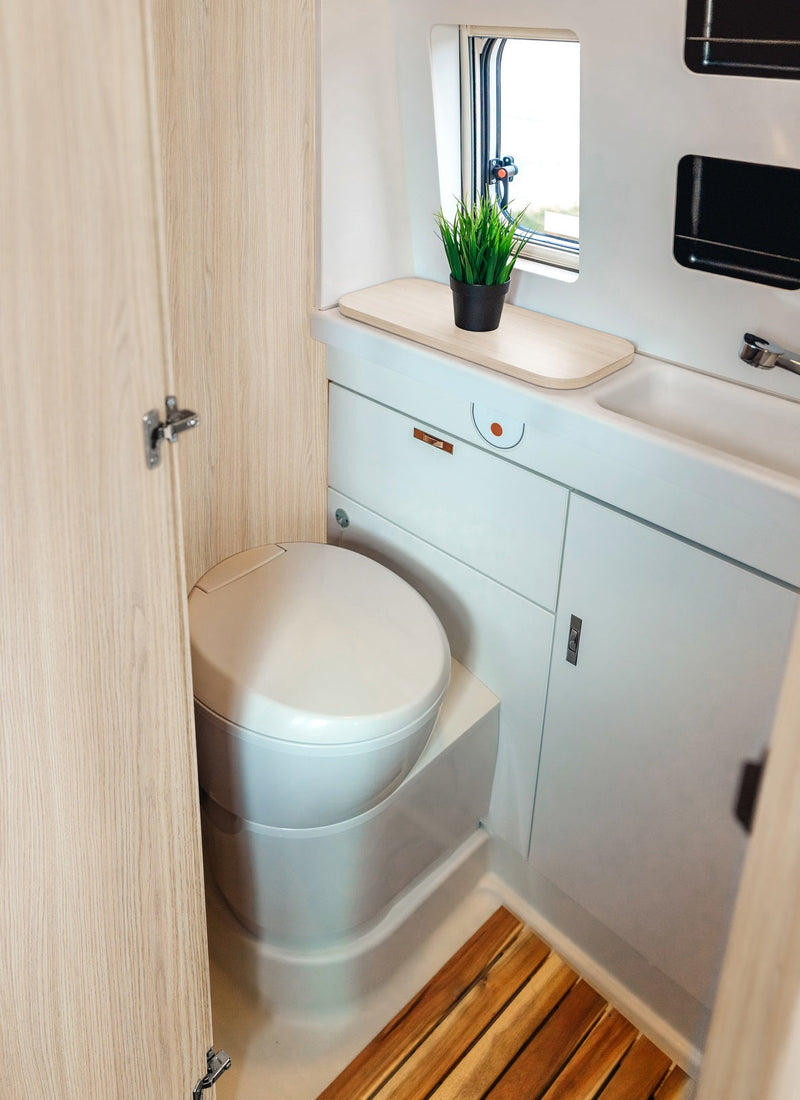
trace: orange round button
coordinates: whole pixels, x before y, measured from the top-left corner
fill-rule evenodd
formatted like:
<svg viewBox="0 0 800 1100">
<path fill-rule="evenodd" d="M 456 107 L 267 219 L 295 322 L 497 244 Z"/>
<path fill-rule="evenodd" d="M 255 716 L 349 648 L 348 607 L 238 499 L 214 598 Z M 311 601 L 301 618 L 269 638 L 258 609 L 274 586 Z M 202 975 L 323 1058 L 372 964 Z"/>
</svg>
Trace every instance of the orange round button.
<svg viewBox="0 0 800 1100">
<path fill-rule="evenodd" d="M 525 424 L 500 410 L 473 403 L 471 409 L 473 422 L 480 436 L 494 448 L 505 450 L 512 448 L 520 442 L 524 434 Z"/>
</svg>

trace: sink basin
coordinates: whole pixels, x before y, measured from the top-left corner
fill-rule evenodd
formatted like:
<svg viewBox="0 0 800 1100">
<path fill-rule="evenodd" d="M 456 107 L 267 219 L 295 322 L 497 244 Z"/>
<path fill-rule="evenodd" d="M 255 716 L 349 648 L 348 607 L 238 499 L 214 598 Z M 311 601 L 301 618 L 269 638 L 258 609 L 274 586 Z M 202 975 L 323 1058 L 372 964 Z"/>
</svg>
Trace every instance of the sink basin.
<svg viewBox="0 0 800 1100">
<path fill-rule="evenodd" d="M 800 403 L 670 365 L 647 368 L 627 378 L 621 377 L 606 385 L 596 399 L 601 407 L 655 428 L 782 474 L 800 478 Z"/>
</svg>

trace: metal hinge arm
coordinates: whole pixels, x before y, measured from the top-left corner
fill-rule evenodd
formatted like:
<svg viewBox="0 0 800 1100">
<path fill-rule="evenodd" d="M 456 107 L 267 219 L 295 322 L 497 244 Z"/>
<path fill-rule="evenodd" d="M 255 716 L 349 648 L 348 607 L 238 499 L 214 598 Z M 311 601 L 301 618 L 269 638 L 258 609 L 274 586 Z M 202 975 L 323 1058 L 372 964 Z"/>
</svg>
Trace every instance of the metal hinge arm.
<svg viewBox="0 0 800 1100">
<path fill-rule="evenodd" d="M 165 397 L 166 419 L 161 422 L 157 408 L 151 410 L 143 417 L 145 439 L 146 461 L 149 468 L 153 468 L 159 464 L 161 455 L 160 446 L 163 441 L 175 443 L 179 434 L 198 425 L 200 418 L 196 412 L 188 409 L 179 409 L 176 397 L 172 395 Z"/>
<path fill-rule="evenodd" d="M 207 1073 L 197 1081 L 192 1094 L 192 1100 L 199 1100 L 202 1092 L 212 1087 L 223 1073 L 231 1067 L 231 1060 L 227 1053 L 223 1050 L 216 1052 L 213 1046 L 208 1051 L 206 1056 L 207 1062 Z"/>
</svg>

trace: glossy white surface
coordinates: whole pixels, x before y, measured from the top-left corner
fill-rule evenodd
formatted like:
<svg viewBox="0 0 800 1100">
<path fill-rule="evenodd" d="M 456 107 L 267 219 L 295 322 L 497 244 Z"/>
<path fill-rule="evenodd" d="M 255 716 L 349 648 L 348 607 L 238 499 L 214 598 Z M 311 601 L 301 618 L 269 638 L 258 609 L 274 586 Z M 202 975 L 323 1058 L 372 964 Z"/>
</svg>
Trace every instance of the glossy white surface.
<svg viewBox="0 0 800 1100">
<path fill-rule="evenodd" d="M 188 598 L 195 697 L 209 710 L 249 732 L 297 745 L 343 746 L 393 737 L 413 728 L 439 705 L 449 678 L 449 647 L 440 623 L 423 599 L 407 584 L 388 570 L 335 547 L 295 542 L 257 568 L 250 568 L 249 552 L 245 552 L 247 572 L 240 576 L 234 568 L 238 555 L 224 563 L 233 579 L 205 593 L 202 579 Z"/>
<path fill-rule="evenodd" d="M 389 404 L 490 451 L 472 421 L 471 404 L 478 401 L 525 422 L 525 436 L 509 455 L 513 462 L 794 585 L 800 587 L 800 478 L 753 461 L 605 408 L 602 402 L 615 387 L 657 373 L 667 378 L 685 369 L 639 355 L 616 375 L 580 390 L 558 395 L 444 355 L 428 352 L 404 340 L 375 332 L 332 311 L 314 314 L 314 334 L 328 343 L 328 371 L 330 379 Z M 757 421 L 761 394 L 738 385 L 735 400 L 752 408 L 752 420 Z M 780 463 L 789 468 L 798 449 L 787 441 Z M 787 402 L 790 418 L 796 405 Z"/>
<path fill-rule="evenodd" d="M 451 687 L 441 711 L 441 720 L 422 757 L 406 780 L 377 806 L 344 822 L 316 828 L 273 828 L 238 818 L 206 800 L 204 804 L 204 826 L 213 876 L 233 911 L 249 930 L 274 947 L 305 951 L 326 949 L 374 923 L 420 875 L 450 854 L 477 829 L 488 808 L 496 753 L 498 700 L 481 682 L 454 661 Z M 307 1003 L 321 1008 L 325 979 L 309 973 L 299 960 L 294 979 L 281 994 L 278 988 L 263 991 L 267 998 L 297 1005 L 302 973 L 311 984 Z"/>
<path fill-rule="evenodd" d="M 576 838 L 554 826 L 550 837 L 570 839 L 568 856 L 584 855 L 590 867 L 557 892 L 561 899 L 548 910 L 587 955 L 602 959 L 622 981 L 632 980 L 642 1000 L 664 1014 L 674 1031 L 697 1038 L 705 1010 L 687 986 L 706 998 L 720 939 L 679 943 L 691 923 L 658 903 L 665 893 L 685 901 L 719 853 L 720 865 L 699 920 L 721 925 L 720 897 L 735 889 L 736 866 L 719 842 L 720 831 L 737 828 L 730 815 L 737 770 L 715 718 L 719 704 L 740 689 L 763 725 L 743 705 L 733 708 L 747 727 L 735 751 L 749 752 L 752 730 L 764 731 L 781 664 L 784 626 L 778 606 L 790 608 L 800 584 L 800 478 L 792 475 L 792 432 L 776 440 L 777 455 L 752 449 L 746 436 L 731 454 L 697 435 L 704 419 L 688 409 L 684 424 L 679 418 L 682 401 L 716 394 L 723 425 L 739 410 L 733 439 L 751 415 L 757 423 L 765 395 L 640 355 L 617 375 L 580 390 L 556 394 L 367 328 L 331 312 L 314 316 L 314 333 L 327 341 L 330 381 L 364 396 L 363 415 L 395 409 L 428 425 L 428 431 L 483 451 L 500 471 L 529 470 L 569 491 L 569 508 L 585 505 L 642 530 L 665 552 L 617 560 L 615 535 L 589 532 L 583 547 L 583 571 L 592 583 L 579 602 L 609 600 L 604 616 L 586 616 L 587 637 L 621 629 L 611 668 L 598 675 L 594 697 L 574 679 L 562 695 L 582 713 L 581 722 L 558 721 L 558 675 L 551 672 L 542 760 L 549 761 L 562 736 L 570 745 L 563 757 L 578 768 L 596 752 L 601 764 L 587 766 L 583 777 L 590 789 L 605 760 L 604 741 L 592 743 L 596 726 L 610 731 L 631 774 L 618 799 L 613 774 L 594 795 L 611 816 L 619 805 L 623 840 L 636 848 L 637 826 L 630 807 L 656 800 L 652 779 L 636 785 L 640 767 L 653 760 L 668 806 L 663 817 L 671 827 L 686 790 L 688 809 L 679 815 L 678 841 L 664 841 L 667 827 L 649 835 L 644 882 L 630 883 L 642 869 L 636 853 L 618 856 L 630 874 L 617 911 L 598 901 L 585 882 L 600 861 L 593 859 L 598 812 L 575 829 Z M 525 805 L 532 806 L 538 756 L 526 757 L 526 748 L 538 747 L 547 678 L 543 678 L 542 707 L 520 708 L 523 686 L 550 652 L 552 628 L 522 668 L 516 661 L 528 628 L 497 606 L 485 616 L 472 588 L 452 583 L 462 564 L 426 541 L 430 536 L 412 510 L 398 518 L 394 506 L 377 516 L 330 489 L 328 537 L 338 537 L 332 513 L 343 505 L 352 517 L 343 539 L 417 577 L 446 623 L 477 625 L 480 637 L 493 630 L 487 654 L 498 678 L 508 657 L 505 681 L 479 673 L 502 698 L 500 752 L 488 827 L 516 848 Z M 523 437 L 513 451 L 500 455 L 477 429 L 470 411 L 476 402 L 525 423 Z M 675 378 L 672 418 L 656 426 L 607 406 L 624 387 L 630 413 L 635 393 L 651 397 L 647 409 L 665 408 Z M 643 904 L 665 910 L 669 934 L 655 948 L 628 902 L 639 886 Z M 536 529 L 520 531 L 521 508 L 507 507 L 503 536 L 511 554 L 538 553 Z M 484 480 L 479 465 L 465 498 L 448 498 L 448 524 L 456 531 L 470 502 L 504 479 L 499 472 Z M 763 589 L 766 627 L 735 634 L 743 592 Z M 731 576 L 732 582 L 685 585 L 667 549 L 696 558 L 717 578 Z M 565 656 L 564 617 L 576 612 L 561 572 L 554 661 L 560 670 Z M 556 858 L 546 872 L 521 876 L 532 902 L 560 871 Z M 646 719 L 650 697 L 672 699 L 672 710 L 659 703 L 662 724 Z M 331 420 L 332 452 L 349 445 Z M 706 825 L 702 800 L 705 783 L 715 834 Z M 493 523 L 475 530 L 477 541 L 496 538 Z M 604 919 L 614 942 L 610 948 L 597 933 Z M 474 670 L 477 651 L 465 649 L 458 654 Z M 487 565 L 485 582 L 498 589 L 499 574 Z M 758 692 L 763 660 L 774 679 L 763 676 L 767 696 Z M 626 635 L 624 625 L 645 620 L 634 639 Z M 658 861 L 661 872 L 656 888 L 646 874 Z M 616 898 L 616 878 L 599 872 Z M 692 865 L 683 884 L 681 857 Z M 615 582 L 613 592 L 604 593 L 606 575 Z M 583 497 L 595 498 L 611 507 L 588 504 Z M 675 753 L 681 733 L 689 744 Z M 501 800 L 510 810 L 494 817 Z M 705 637 L 715 658 L 705 659 Z M 359 461 L 354 439 L 351 469 Z M 639 526 L 619 511 L 646 521 Z M 567 773 L 561 790 L 572 791 Z M 696 770 L 691 761 L 706 752 Z M 661 730 L 650 743 L 650 727 Z"/>
<path fill-rule="evenodd" d="M 452 454 L 414 438 L 415 428 L 439 438 L 439 426 L 416 420 L 334 385 L 329 391 L 330 430 L 328 484 L 476 569 L 544 607 L 555 608 L 567 502 L 567 490 L 512 463 L 498 461 L 495 455 L 460 440 L 452 441 Z M 513 521 L 514 538 L 508 538 Z"/>
<path fill-rule="evenodd" d="M 601 407 L 692 442 L 778 473 L 800 479 L 800 403 L 781 398 L 695 372 L 671 366 L 666 369 L 652 363 L 631 377 L 623 376 L 604 386 L 597 400 Z"/>
<path fill-rule="evenodd" d="M 504 450 L 514 448 L 520 441 L 524 433 L 525 426 L 523 422 L 482 405 L 472 404 L 472 414 L 475 425 L 482 437 L 495 448 Z"/>
<path fill-rule="evenodd" d="M 538 871 L 704 1005 L 712 1004 L 747 838 L 732 811 L 742 762 L 759 759 L 768 741 L 797 606 L 797 595 L 784 587 L 592 501 L 573 496 L 568 522 L 531 843 L 531 861 Z M 565 661 L 571 614 L 583 620 L 577 665 Z"/>
<path fill-rule="evenodd" d="M 454 656 L 479 677 L 501 700 L 499 749 L 488 823 L 494 835 L 502 837 L 519 853 L 527 856 L 548 676 L 554 615 L 509 588 L 331 489 L 328 495 L 329 538 L 395 568 L 425 597 L 445 626 Z M 344 532 L 336 525 L 335 512 L 339 507 L 346 508 L 351 522 Z M 457 530 L 459 516 L 453 514 L 453 523 Z M 524 557 L 525 545 L 517 547 Z"/>
<path fill-rule="evenodd" d="M 421 715 L 415 723 L 385 737 L 348 745 L 303 745 L 250 732 L 218 716 L 195 701 L 199 784 L 202 790 L 231 815 L 270 827 L 301 829 L 330 825 L 350 818 L 373 807 L 398 786 L 413 767 L 427 743 L 435 723 L 438 704 Z"/>
<path fill-rule="evenodd" d="M 569 0 L 503 0 L 466 6 L 462 0 L 324 0 L 321 30 L 320 119 L 321 217 L 320 305 L 331 306 L 342 293 L 408 275 L 448 281 L 443 251 L 434 231 L 433 212 L 458 190 L 457 140 L 459 103 L 456 81 L 431 82 L 431 59 L 457 71 L 457 47 L 442 58 L 441 31 L 431 47 L 433 28 L 469 23 L 509 28 L 569 28 L 581 42 L 581 268 L 578 280 L 568 285 L 518 263 L 509 298 L 514 304 L 630 338 L 641 351 L 770 390 L 800 397 L 800 378 L 777 370 L 756 375 L 736 357 L 743 331 L 754 329 L 788 348 L 797 347 L 798 293 L 680 267 L 672 256 L 677 164 L 689 152 L 793 168 L 800 168 L 800 98 L 797 81 L 701 75 L 689 71 L 683 60 L 686 6 L 676 1 L 648 6 L 646 24 L 637 0 L 607 0 L 602 5 Z M 354 187 L 354 165 L 369 164 Z M 363 58 L 380 58 L 380 64 L 364 65 Z M 437 143 L 446 163 L 437 162 Z"/>
<path fill-rule="evenodd" d="M 488 838 L 483 832 L 477 852 L 468 841 L 466 860 L 460 851 L 451 865 L 438 866 L 426 879 L 424 892 L 416 889 L 398 903 L 376 927 L 342 949 L 308 953 L 275 952 L 244 930 L 228 909 L 209 876 L 206 889 L 215 1035 L 232 1057 L 232 1067 L 216 1085 L 217 1100 L 313 1100 L 430 979 L 501 903 L 516 907 L 517 899 L 483 886 Z"/>
</svg>

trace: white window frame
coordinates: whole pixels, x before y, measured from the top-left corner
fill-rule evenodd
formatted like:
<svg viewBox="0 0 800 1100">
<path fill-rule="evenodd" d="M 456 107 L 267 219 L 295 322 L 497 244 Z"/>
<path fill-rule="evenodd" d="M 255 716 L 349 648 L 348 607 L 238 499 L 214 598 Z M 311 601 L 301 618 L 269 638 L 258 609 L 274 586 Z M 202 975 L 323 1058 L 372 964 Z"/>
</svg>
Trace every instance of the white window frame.
<svg viewBox="0 0 800 1100">
<path fill-rule="evenodd" d="M 529 29 L 463 25 L 459 28 L 460 42 L 461 97 L 461 145 L 462 191 L 465 201 L 470 201 L 480 193 L 483 167 L 491 154 L 481 148 L 479 120 L 482 109 L 480 83 L 478 76 L 478 58 L 481 43 L 487 40 L 520 39 L 543 41 L 563 41 L 579 43 L 578 35 L 567 29 Z M 580 243 L 541 233 L 537 233 L 530 236 L 521 252 L 521 257 L 575 272 L 579 271 Z"/>
</svg>

